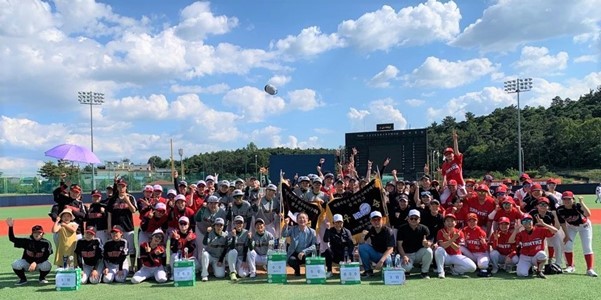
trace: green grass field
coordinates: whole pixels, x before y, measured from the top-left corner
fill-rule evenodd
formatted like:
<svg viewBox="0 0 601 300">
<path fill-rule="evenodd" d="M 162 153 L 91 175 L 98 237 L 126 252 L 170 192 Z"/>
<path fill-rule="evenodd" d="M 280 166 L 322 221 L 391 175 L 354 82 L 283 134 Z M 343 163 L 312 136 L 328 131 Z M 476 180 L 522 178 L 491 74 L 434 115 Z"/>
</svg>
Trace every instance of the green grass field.
<svg viewBox="0 0 601 300">
<path fill-rule="evenodd" d="M 585 275 L 585 266 L 578 237 L 574 248 L 577 272 L 572 274 L 554 275 L 545 280 L 535 278 L 527 279 L 517 279 L 514 274 L 500 273 L 491 278 L 480 278 L 473 276 L 469 278 L 461 278 L 450 276 L 443 280 L 435 278 L 426 280 L 410 277 L 404 286 L 384 286 L 379 276 L 370 279 L 357 286 L 341 286 L 336 276 L 329 280 L 326 285 L 306 285 L 302 279 L 294 279 L 285 285 L 268 284 L 264 275 L 252 280 L 246 279 L 236 283 L 212 278 L 208 283 L 197 282 L 196 287 L 188 287 L 174 288 L 171 283 L 161 284 L 146 282 L 135 286 L 129 283 L 123 284 L 114 284 L 84 285 L 81 290 L 72 292 L 55 292 L 53 276 L 49 276 L 50 284 L 41 286 L 37 282 L 37 274 L 32 274 L 29 285 L 14 288 L 16 277 L 10 267 L 11 263 L 21 255 L 21 249 L 14 249 L 6 236 L 1 236 L 0 247 L 0 299 L 106 299 L 112 297 L 118 297 L 122 299 L 140 299 L 144 298 L 163 299 L 189 298 L 194 295 L 203 298 L 231 297 L 250 299 L 388 299 L 423 297 L 434 298 L 471 299 L 497 299 L 501 298 L 534 299 L 600 299 L 599 278 L 592 278 Z M 24 217 L 44 217 L 48 210 L 45 206 L 30 208 L 10 208 L 0 209 L 0 218 L 19 215 Z M 599 237 L 601 225 L 594 225 L 594 237 Z M 601 249 L 601 241 L 597 238 L 594 242 L 594 250 Z M 596 260 L 597 271 L 601 271 L 601 260 L 597 255 Z"/>
</svg>

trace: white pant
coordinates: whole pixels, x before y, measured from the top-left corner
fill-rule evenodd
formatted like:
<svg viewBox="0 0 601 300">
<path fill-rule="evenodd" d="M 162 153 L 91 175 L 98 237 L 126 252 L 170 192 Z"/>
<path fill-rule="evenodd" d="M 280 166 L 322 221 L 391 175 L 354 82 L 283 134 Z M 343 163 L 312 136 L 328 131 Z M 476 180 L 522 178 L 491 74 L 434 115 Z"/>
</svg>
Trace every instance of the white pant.
<svg viewBox="0 0 601 300">
<path fill-rule="evenodd" d="M 266 255 L 262 255 L 256 254 L 255 259 L 255 269 L 256 271 L 256 266 L 266 266 L 268 261 L 268 256 Z"/>
<path fill-rule="evenodd" d="M 402 268 L 404 268 L 408 273 L 412 270 L 415 264 L 421 265 L 421 273 L 429 273 L 429 268 L 433 259 L 433 252 L 431 248 L 420 248 L 417 252 L 413 253 L 406 253 L 406 255 L 409 259 L 409 262 L 406 264 L 401 264 Z"/>
<path fill-rule="evenodd" d="M 546 239 L 547 245 L 548 246 L 553 247 L 555 252 L 554 255 L 555 259 L 555 263 L 556 263 L 561 266 L 563 265 L 563 256 L 564 258 L 563 251 L 563 246 L 562 235 L 561 231 L 557 231 L 552 237 Z"/>
<path fill-rule="evenodd" d="M 220 266 L 217 265 L 219 258 L 216 258 L 210 255 L 207 251 L 203 251 L 202 256 L 201 277 L 208 277 L 209 273 L 208 272 L 209 263 L 212 267 L 214 272 L 215 277 L 220 278 L 225 277 L 225 265 L 223 264 Z M 230 271 L 231 272 L 236 270 L 235 265 L 237 258 L 238 254 L 236 250 L 232 248 L 227 254 L 224 260 L 224 263 L 227 263 Z"/>
<path fill-rule="evenodd" d="M 506 255 L 501 255 L 499 251 L 493 249 L 490 253 L 490 259 L 492 263 L 493 267 L 493 268 L 498 269 L 499 265 L 500 264 L 506 265 L 504 266 L 507 267 L 506 260 Z M 519 257 L 518 255 L 514 255 L 511 259 L 511 264 L 516 265 L 517 265 L 518 261 L 519 261 Z"/>
<path fill-rule="evenodd" d="M 12 268 L 16 270 L 23 270 L 28 271 L 30 264 L 24 259 L 18 259 L 12 263 Z M 47 260 L 43 262 L 36 265 L 35 271 L 42 271 L 46 272 L 51 270 L 52 264 Z"/>
<path fill-rule="evenodd" d="M 323 239 L 324 235 L 325 235 L 326 227 L 325 223 L 327 222 L 327 219 L 325 219 L 321 222 L 318 236 L 318 240 L 317 240 L 320 245 L 319 250 L 320 254 L 324 253 L 328 248 L 329 250 L 329 242 L 326 243 Z"/>
<path fill-rule="evenodd" d="M 526 277 L 529 271 L 532 266 L 537 266 L 541 263 L 546 262 L 547 258 L 547 254 L 543 251 L 538 251 L 535 256 L 520 255 L 516 270 L 517 276 Z"/>
<path fill-rule="evenodd" d="M 176 259 L 177 255 L 177 253 L 173 253 L 172 255 L 171 253 L 170 260 L 171 271 L 173 274 L 174 267 L 174 263 Z M 201 265 L 199 260 L 197 258 L 193 257 L 192 257 L 189 259 L 194 259 L 195 263 L 195 272 L 197 272 L 201 269 Z"/>
<path fill-rule="evenodd" d="M 91 278 L 90 275 L 91 274 L 93 270 L 93 266 L 86 265 L 85 262 L 82 268 L 81 281 L 82 285 L 88 282 L 92 284 L 96 284 L 100 283 L 102 276 L 103 265 L 102 261 L 99 261 L 96 267 L 96 269 L 98 273 L 98 278 L 96 279 Z"/>
<path fill-rule="evenodd" d="M 195 238 L 196 247 L 195 252 L 193 255 L 198 258 L 201 258 L 202 256 L 203 251 L 204 247 L 203 243 L 204 235 L 200 230 L 199 226 L 197 225 L 200 223 L 197 223 L 195 234 L 196 234 L 196 240 Z"/>
<path fill-rule="evenodd" d="M 247 268 L 242 268 L 242 264 L 243 260 L 241 256 L 237 256 L 237 274 L 241 277 L 246 277 L 251 273 L 256 273 L 256 259 L 257 255 L 255 251 L 253 250 L 247 252 L 246 258 Z"/>
<path fill-rule="evenodd" d="M 126 240 L 127 241 L 128 253 L 130 255 L 135 255 L 136 253 L 136 246 L 134 236 L 134 231 L 129 231 L 131 232 L 124 232 L 122 238 Z"/>
<path fill-rule="evenodd" d="M 141 269 L 136 272 L 131 279 L 132 284 L 137 284 L 142 282 L 153 275 L 157 283 L 163 283 L 167 281 L 167 275 L 163 266 L 153 267 L 142 266 Z"/>
<path fill-rule="evenodd" d="M 465 256 L 460 254 L 458 255 L 449 255 L 443 247 L 438 247 L 435 252 L 436 262 L 437 268 L 437 272 L 440 273 L 444 271 L 444 265 L 453 265 L 452 272 L 455 273 L 462 274 L 470 272 L 474 272 L 477 268 L 475 264 L 472 260 Z"/>
<path fill-rule="evenodd" d="M 487 252 L 483 252 L 473 253 L 463 246 L 460 246 L 461 251 L 463 255 L 464 255 L 476 263 L 477 267 L 480 269 L 487 269 L 489 265 L 490 261 L 490 260 L 489 256 Z"/>
<path fill-rule="evenodd" d="M 108 268 L 108 273 L 103 275 L 103 277 L 102 281 L 105 283 L 109 283 L 113 282 L 113 281 L 122 283 L 125 282 L 126 278 L 128 274 L 129 264 L 127 260 L 127 259 L 123 262 L 123 266 L 122 275 L 118 275 L 119 267 L 118 265 L 109 263 L 107 262 L 104 268 Z"/>
<path fill-rule="evenodd" d="M 592 240 L 593 230 L 590 219 L 586 223 L 579 226 L 575 226 L 567 224 L 567 230 L 566 234 L 569 236 L 570 240 L 565 245 L 565 252 L 573 252 L 574 241 L 576 234 L 580 235 L 582 246 L 582 250 L 584 255 L 593 254 L 592 244 Z"/>
</svg>

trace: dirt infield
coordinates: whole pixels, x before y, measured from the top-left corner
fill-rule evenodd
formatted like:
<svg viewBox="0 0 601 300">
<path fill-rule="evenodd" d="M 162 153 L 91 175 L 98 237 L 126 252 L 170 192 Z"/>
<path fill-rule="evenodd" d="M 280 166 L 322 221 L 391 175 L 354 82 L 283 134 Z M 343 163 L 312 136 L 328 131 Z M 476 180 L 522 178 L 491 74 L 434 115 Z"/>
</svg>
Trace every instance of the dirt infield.
<svg viewBox="0 0 601 300">
<path fill-rule="evenodd" d="M 47 217 L 45 218 L 23 219 L 19 219 L 15 220 L 14 230 L 16 235 L 27 235 L 31 233 L 31 228 L 36 225 L 42 225 L 46 233 L 51 232 L 52 224 L 51 218 Z M 601 224 L 601 208 L 591 209 L 591 221 L 595 224 Z M 8 235 L 8 228 L 4 225 L 0 227 L 0 236 Z M 135 226 L 139 226 L 139 218 L 135 217 L 134 220 Z"/>
</svg>

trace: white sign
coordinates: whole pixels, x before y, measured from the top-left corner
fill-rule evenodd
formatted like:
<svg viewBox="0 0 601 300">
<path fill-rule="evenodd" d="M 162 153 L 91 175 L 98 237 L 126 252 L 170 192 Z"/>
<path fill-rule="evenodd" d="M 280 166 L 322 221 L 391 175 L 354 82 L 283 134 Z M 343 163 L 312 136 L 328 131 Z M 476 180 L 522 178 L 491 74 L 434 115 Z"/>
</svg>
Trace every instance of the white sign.
<svg viewBox="0 0 601 300">
<path fill-rule="evenodd" d="M 384 270 L 384 284 L 387 285 L 400 285 L 404 284 L 405 280 L 405 271 L 402 269 L 392 269 L 390 270 Z"/>
<path fill-rule="evenodd" d="M 76 274 L 75 272 L 71 272 L 69 273 L 57 273 L 55 277 L 56 287 L 61 288 L 71 288 L 76 287 L 77 282 L 76 278 Z"/>
<path fill-rule="evenodd" d="M 340 268 L 340 274 L 341 282 L 350 282 L 359 281 L 361 280 L 360 273 L 360 267 L 358 266 L 356 267 L 350 267 Z"/>
<path fill-rule="evenodd" d="M 309 279 L 325 279 L 326 275 L 325 269 L 324 265 L 306 265 L 306 278 Z"/>
<path fill-rule="evenodd" d="M 268 274 L 276 275 L 287 274 L 286 267 L 286 261 L 269 261 L 268 264 Z"/>
<path fill-rule="evenodd" d="M 188 267 L 178 267 L 174 268 L 174 281 L 188 281 L 195 280 L 195 272 L 194 268 L 192 266 Z"/>
</svg>

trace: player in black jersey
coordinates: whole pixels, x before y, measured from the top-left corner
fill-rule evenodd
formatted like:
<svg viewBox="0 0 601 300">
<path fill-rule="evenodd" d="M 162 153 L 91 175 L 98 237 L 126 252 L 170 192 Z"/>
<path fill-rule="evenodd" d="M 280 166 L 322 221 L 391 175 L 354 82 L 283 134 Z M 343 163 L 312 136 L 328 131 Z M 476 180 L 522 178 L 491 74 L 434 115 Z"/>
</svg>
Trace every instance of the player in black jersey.
<svg viewBox="0 0 601 300">
<path fill-rule="evenodd" d="M 23 285 L 27 283 L 27 279 L 25 273 L 27 271 L 32 272 L 39 271 L 39 282 L 44 284 L 49 282 L 45 279 L 51 268 L 51 263 L 47 260 L 52 253 L 52 246 L 50 242 L 43 238 L 44 234 L 42 226 L 38 225 L 32 227 L 32 233 L 29 238 L 16 238 L 13 230 L 14 222 L 12 218 L 8 218 L 6 222 L 9 228 L 9 240 L 13 243 L 15 248 L 22 248 L 23 250 L 22 258 L 17 260 L 12 263 L 12 268 L 15 273 L 19 277 L 19 281 L 14 285 Z"/>
</svg>

